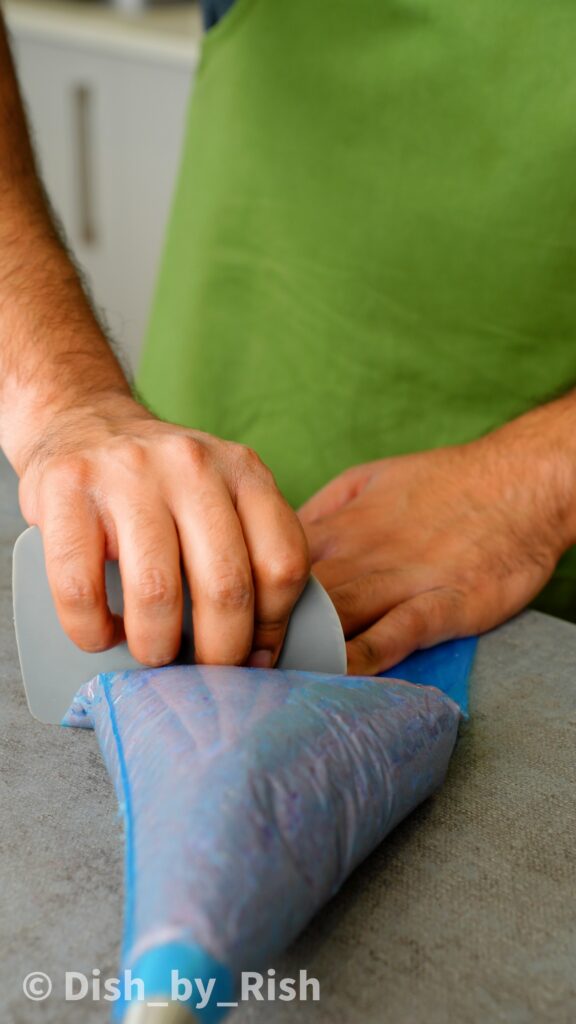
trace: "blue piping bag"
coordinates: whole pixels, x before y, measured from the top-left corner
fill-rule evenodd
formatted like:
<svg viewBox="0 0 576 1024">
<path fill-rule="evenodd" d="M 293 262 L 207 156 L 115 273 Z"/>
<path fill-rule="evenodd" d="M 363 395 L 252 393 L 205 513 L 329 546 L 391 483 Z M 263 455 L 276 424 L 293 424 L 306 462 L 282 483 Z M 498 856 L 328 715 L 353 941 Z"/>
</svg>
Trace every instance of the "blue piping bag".
<svg viewBox="0 0 576 1024">
<path fill-rule="evenodd" d="M 455 743 L 461 712 L 457 703 L 438 689 L 390 679 L 325 675 L 303 672 L 193 665 L 101 674 L 80 689 L 62 724 L 94 729 L 116 791 L 125 827 L 125 912 L 122 968 L 143 982 L 146 1000 L 174 999 L 174 980 L 193 981 L 191 993 L 182 985 L 176 996 L 208 1024 L 221 1018 L 237 998 L 242 971 L 259 971 L 293 940 L 354 869 L 408 813 L 442 784 Z M 113 1004 L 117 1020 L 130 1015 L 126 1001 Z M 211 996 L 203 1005 L 197 980 Z"/>
<path fill-rule="evenodd" d="M 441 643 L 428 649 L 416 651 L 394 667 L 381 674 L 384 677 L 404 680 L 420 685 L 435 686 L 455 701 L 459 706 L 464 718 L 468 718 L 469 699 L 469 681 L 478 643 L 478 637 L 468 637 Z"/>
</svg>

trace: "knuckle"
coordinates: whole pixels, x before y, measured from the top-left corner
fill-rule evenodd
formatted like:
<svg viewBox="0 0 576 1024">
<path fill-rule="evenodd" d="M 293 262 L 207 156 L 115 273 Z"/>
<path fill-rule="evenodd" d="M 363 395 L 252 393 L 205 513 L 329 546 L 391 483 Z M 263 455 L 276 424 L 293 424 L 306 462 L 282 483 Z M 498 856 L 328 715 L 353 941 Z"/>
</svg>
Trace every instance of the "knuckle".
<svg viewBox="0 0 576 1024">
<path fill-rule="evenodd" d="M 415 604 L 407 604 L 403 607 L 398 609 L 397 616 L 397 624 L 404 630 L 414 636 L 420 636 L 425 632 L 428 616 Z"/>
<path fill-rule="evenodd" d="M 94 581 L 89 578 L 76 575 L 61 575 L 57 580 L 55 585 L 56 597 L 60 605 L 64 608 L 71 611 L 90 612 L 96 610 L 99 606 L 99 590 Z"/>
<path fill-rule="evenodd" d="M 466 617 L 466 606 L 468 602 L 468 594 L 456 586 L 450 586 L 446 585 L 437 593 L 426 617 L 427 633 L 429 638 L 441 639 L 452 633 Z M 479 582 L 474 589 L 476 593 L 480 593 L 480 587 Z"/>
<path fill-rule="evenodd" d="M 252 466 L 256 468 L 263 467 L 265 465 L 256 451 L 248 445 L 244 444 L 236 444 L 235 448 L 239 456 L 247 466 Z"/>
<path fill-rule="evenodd" d="M 377 664 L 380 654 L 374 641 L 366 636 L 360 636 L 354 639 L 354 646 L 362 662 L 369 666 L 373 666 Z"/>
<path fill-rule="evenodd" d="M 147 454 L 143 446 L 137 439 L 122 437 L 120 443 L 116 446 L 115 453 L 115 457 L 120 466 L 127 472 L 132 475 L 139 475 L 145 469 L 147 462 Z"/>
<path fill-rule="evenodd" d="M 262 481 L 268 483 L 274 483 L 274 477 L 272 472 L 269 467 L 265 464 L 257 452 L 247 445 L 239 444 L 235 446 L 237 453 L 242 475 L 246 474 L 258 477 Z"/>
<path fill-rule="evenodd" d="M 355 480 L 358 476 L 359 471 L 364 467 L 358 465 L 354 465 L 348 467 L 342 471 L 340 475 L 340 479 L 344 481 L 351 481 Z"/>
<path fill-rule="evenodd" d="M 89 463 L 86 457 L 77 453 L 67 455 L 57 456 L 51 459 L 45 470 L 43 477 L 43 485 L 59 489 L 85 486 L 89 475 Z"/>
<path fill-rule="evenodd" d="M 309 563 L 306 553 L 297 551 L 290 551 L 282 556 L 278 555 L 266 565 L 265 572 L 267 581 L 273 588 L 282 589 L 292 589 L 303 585 L 309 574 Z"/>
<path fill-rule="evenodd" d="M 168 446 L 171 456 L 185 466 L 188 471 L 200 471 L 205 467 L 209 454 L 207 447 L 202 441 L 198 439 L 185 434 L 177 434 L 171 436 L 168 441 Z"/>
<path fill-rule="evenodd" d="M 207 589 L 207 598 L 211 604 L 217 607 L 238 610 L 244 610 L 250 607 L 252 600 L 252 584 L 250 579 L 242 573 L 234 570 L 215 572 Z"/>
<path fill-rule="evenodd" d="M 135 597 L 138 604 L 142 607 L 148 607 L 172 609 L 177 606 L 179 599 L 179 588 L 177 580 L 158 568 L 148 568 L 141 573 L 135 585 Z"/>
</svg>

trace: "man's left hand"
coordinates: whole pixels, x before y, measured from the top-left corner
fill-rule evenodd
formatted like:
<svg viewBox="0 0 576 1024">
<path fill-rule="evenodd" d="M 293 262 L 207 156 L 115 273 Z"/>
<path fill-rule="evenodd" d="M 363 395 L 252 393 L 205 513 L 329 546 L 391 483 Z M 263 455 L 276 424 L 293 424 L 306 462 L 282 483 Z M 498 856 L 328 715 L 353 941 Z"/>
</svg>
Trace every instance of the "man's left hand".
<svg viewBox="0 0 576 1024">
<path fill-rule="evenodd" d="M 348 469 L 321 489 L 298 511 L 310 546 L 313 572 L 327 588 L 341 618 L 347 640 L 348 670 L 350 674 L 374 674 L 385 670 L 415 650 L 457 637 L 480 633 L 508 619 L 529 603 L 549 579 L 561 554 L 574 542 L 568 524 L 568 490 L 562 465 L 542 446 L 531 447 L 521 431 L 508 427 L 469 444 L 371 462 Z"/>
</svg>

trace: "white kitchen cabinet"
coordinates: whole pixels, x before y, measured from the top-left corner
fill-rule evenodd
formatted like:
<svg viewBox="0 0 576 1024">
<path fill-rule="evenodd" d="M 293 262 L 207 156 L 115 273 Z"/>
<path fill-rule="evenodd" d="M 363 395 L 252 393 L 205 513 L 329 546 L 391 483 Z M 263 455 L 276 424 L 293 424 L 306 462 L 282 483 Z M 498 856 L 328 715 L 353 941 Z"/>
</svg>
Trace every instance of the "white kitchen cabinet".
<svg viewBox="0 0 576 1024">
<path fill-rule="evenodd" d="M 132 370 L 136 366 L 151 301 L 178 164 L 188 99 L 197 58 L 199 29 L 196 19 L 190 22 L 190 39 L 153 30 L 137 35 L 136 24 L 109 13 L 95 23 L 100 32 L 86 32 L 86 21 L 74 23 L 71 15 L 50 21 L 50 4 L 39 27 L 33 17 L 21 18 L 22 10 L 34 13 L 34 7 L 14 3 L 6 8 L 21 87 L 26 101 L 44 181 L 53 205 L 64 226 L 70 247 L 84 270 L 97 306 L 101 308 Z"/>
</svg>

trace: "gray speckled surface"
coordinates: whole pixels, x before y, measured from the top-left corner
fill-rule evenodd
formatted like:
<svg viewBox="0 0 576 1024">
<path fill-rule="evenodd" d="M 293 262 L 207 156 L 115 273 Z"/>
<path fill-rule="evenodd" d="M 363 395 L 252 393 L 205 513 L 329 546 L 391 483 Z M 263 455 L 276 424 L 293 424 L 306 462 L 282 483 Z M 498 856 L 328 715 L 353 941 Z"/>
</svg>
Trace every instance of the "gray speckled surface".
<svg viewBox="0 0 576 1024">
<path fill-rule="evenodd" d="M 233 1019 L 243 1024 L 333 1024 L 482 1024 L 486 1022 L 572 1024 L 576 1015 L 576 627 L 533 612 L 524 615 L 482 640 L 473 678 L 471 723 L 463 729 L 447 783 L 373 854 L 276 966 L 278 976 L 304 969 L 321 980 L 321 1002 L 245 1005 Z M 62 996 L 64 971 L 99 968 L 104 978 L 117 974 L 122 904 L 122 842 L 113 794 L 92 734 L 39 725 L 29 716 L 20 682 L 12 624 L 10 581 L 11 543 L 24 525 L 17 514 L 15 478 L 0 458 L 0 819 L 0 1020 L 6 1024 L 101 1024 L 109 1018 L 103 1002 L 65 1003 Z M 55 989 L 47 1001 L 33 1004 L 22 995 L 22 978 L 33 969 L 52 975 Z"/>
</svg>

